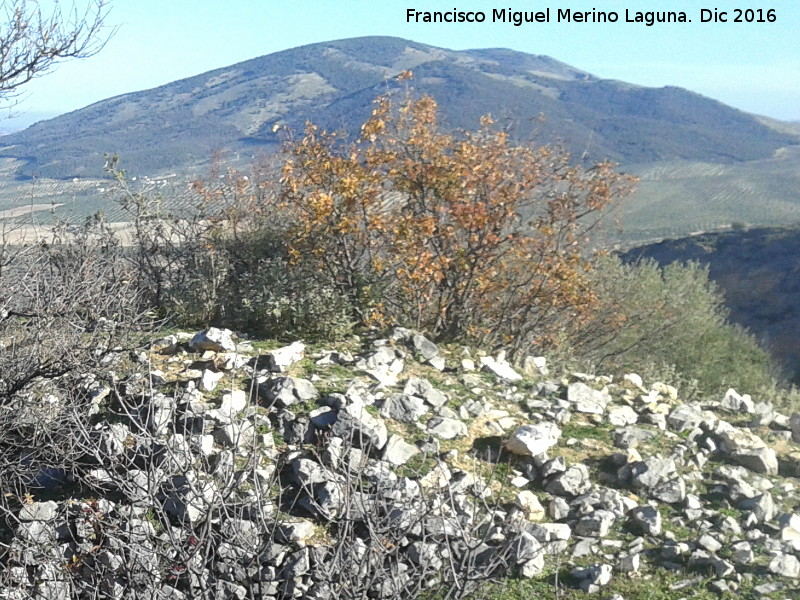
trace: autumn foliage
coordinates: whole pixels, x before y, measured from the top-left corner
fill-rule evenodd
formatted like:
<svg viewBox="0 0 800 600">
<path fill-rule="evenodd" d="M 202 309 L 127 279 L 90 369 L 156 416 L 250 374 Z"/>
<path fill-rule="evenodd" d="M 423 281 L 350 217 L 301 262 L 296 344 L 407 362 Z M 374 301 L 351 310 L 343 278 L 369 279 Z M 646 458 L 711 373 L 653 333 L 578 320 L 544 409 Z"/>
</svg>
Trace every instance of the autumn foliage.
<svg viewBox="0 0 800 600">
<path fill-rule="evenodd" d="M 314 273 L 348 299 L 355 319 L 365 324 L 401 324 L 421 329 L 444 341 L 467 340 L 485 345 L 500 344 L 517 351 L 530 345 L 544 346 L 577 326 L 588 316 L 597 300 L 588 276 L 594 256 L 588 245 L 589 235 L 611 204 L 631 191 L 632 178 L 616 173 L 612 163 L 599 163 L 588 169 L 571 163 L 567 154 L 555 148 L 518 146 L 486 116 L 477 131 L 456 135 L 444 131 L 438 120 L 438 106 L 432 97 L 407 94 L 397 106 L 391 94 L 379 97 L 357 140 L 349 142 L 308 123 L 302 138 L 289 143 L 280 181 L 280 204 L 290 219 L 289 250 L 291 265 L 311 264 Z"/>
</svg>

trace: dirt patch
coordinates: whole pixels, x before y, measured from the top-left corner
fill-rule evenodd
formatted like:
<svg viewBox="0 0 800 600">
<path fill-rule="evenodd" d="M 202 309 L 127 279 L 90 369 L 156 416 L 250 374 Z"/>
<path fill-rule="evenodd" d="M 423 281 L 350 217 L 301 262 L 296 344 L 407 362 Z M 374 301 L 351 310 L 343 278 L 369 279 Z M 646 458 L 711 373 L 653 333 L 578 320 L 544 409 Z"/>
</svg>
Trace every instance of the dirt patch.
<svg viewBox="0 0 800 600">
<path fill-rule="evenodd" d="M 62 203 L 60 204 L 34 204 L 16 208 L 3 210 L 0 211 L 0 219 L 4 219 L 13 218 L 37 212 L 55 209 L 65 205 Z"/>
</svg>

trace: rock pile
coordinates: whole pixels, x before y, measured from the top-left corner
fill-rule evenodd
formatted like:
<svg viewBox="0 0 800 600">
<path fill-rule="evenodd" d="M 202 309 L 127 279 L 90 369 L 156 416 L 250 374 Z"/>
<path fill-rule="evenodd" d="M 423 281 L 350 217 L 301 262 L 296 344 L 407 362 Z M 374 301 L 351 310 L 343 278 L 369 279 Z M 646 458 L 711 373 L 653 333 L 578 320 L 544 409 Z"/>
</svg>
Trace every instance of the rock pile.
<svg viewBox="0 0 800 600">
<path fill-rule="evenodd" d="M 800 585 L 800 450 L 800 416 L 787 416 L 732 389 L 719 399 L 687 403 L 666 383 L 645 384 L 636 373 L 620 379 L 576 373 L 553 379 L 542 357 L 530 357 L 519 371 L 501 357 L 453 356 L 418 333 L 398 328 L 391 336 L 359 348 L 311 351 L 299 342 L 263 352 L 219 329 L 159 339 L 152 353 L 139 357 L 139 370 L 91 382 L 94 420 L 81 439 L 82 458 L 67 475 L 31 488 L 31 495 L 8 504 L 4 517 L 0 598 L 332 598 L 361 589 L 371 598 L 412 597 L 430 585 L 463 585 L 466 592 L 487 577 L 538 578 L 560 565 L 567 568 L 560 582 L 591 593 L 614 589 L 615 581 L 667 570 L 681 575 L 675 591 L 691 585 L 719 595 L 740 590 L 795 598 Z"/>
</svg>

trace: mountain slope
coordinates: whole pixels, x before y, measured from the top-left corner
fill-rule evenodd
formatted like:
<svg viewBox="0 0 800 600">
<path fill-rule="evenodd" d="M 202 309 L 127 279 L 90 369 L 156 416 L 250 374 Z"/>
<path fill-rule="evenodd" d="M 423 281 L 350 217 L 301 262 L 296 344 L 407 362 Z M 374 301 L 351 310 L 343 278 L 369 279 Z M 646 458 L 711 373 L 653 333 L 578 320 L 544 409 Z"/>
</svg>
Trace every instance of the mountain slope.
<svg viewBox="0 0 800 600">
<path fill-rule="evenodd" d="M 792 131 L 778 131 L 752 116 L 680 88 L 646 88 L 598 78 L 547 57 L 499 49 L 453 51 L 390 37 L 366 37 L 315 44 L 271 54 L 148 90 L 111 98 L 5 137 L 0 156 L 25 161 L 18 175 L 61 178 L 101 174 L 103 152 L 118 152 L 133 173 L 184 169 L 202 163 L 218 148 L 249 155 L 274 149 L 279 141 L 271 129 L 278 122 L 300 129 L 306 120 L 354 134 L 370 111 L 373 97 L 400 86 L 390 78 L 405 69 L 414 69 L 416 89 L 434 95 L 443 107 L 446 125 L 456 128 L 474 128 L 480 116 L 490 112 L 522 139 L 533 137 L 539 142 L 560 142 L 577 154 L 595 160 L 609 158 L 633 165 L 665 160 L 728 162 L 768 158 L 778 148 L 800 142 Z"/>
</svg>

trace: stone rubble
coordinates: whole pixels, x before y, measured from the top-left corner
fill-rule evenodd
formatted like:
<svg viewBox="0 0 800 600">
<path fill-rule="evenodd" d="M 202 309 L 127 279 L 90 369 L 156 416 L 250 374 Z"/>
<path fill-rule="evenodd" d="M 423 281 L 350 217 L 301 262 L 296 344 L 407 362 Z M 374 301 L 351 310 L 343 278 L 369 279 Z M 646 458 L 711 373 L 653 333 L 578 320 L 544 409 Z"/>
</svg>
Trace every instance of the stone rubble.
<svg viewBox="0 0 800 600">
<path fill-rule="evenodd" d="M 301 341 L 255 356 L 240 354 L 231 332 L 212 328 L 192 336 L 166 337 L 149 361 L 158 360 L 166 390 L 143 397 L 134 393 L 141 378 L 132 374 L 115 389 L 133 391 L 118 397 L 107 390 L 97 402 L 96 423 L 86 435 L 97 451 L 69 479 L 94 493 L 67 497 L 63 480 L 53 479 L 48 500 L 23 501 L 11 519 L 5 577 L 21 592 L 37 598 L 65 598 L 100 588 L 108 598 L 123 598 L 134 587 L 161 598 L 247 598 L 304 598 L 330 600 L 334 584 L 344 577 L 341 563 L 331 563 L 333 547 L 354 567 L 352 578 L 370 565 L 368 539 L 331 525 L 344 522 L 381 529 L 403 577 L 440 572 L 452 557 L 504 568 L 510 577 L 536 578 L 555 562 L 566 568 L 563 583 L 591 594 L 603 593 L 619 577 L 640 577 L 658 568 L 682 573 L 687 586 L 702 585 L 722 598 L 752 580 L 763 594 L 800 590 L 800 448 L 800 415 L 787 416 L 732 389 L 719 399 L 684 404 L 677 389 L 627 373 L 621 380 L 576 373 L 559 380 L 543 359 L 528 357 L 521 374 L 503 356 L 479 358 L 483 373 L 474 372 L 472 359 L 447 353 L 421 334 L 401 328 L 360 350 L 311 352 Z M 391 580 L 370 587 L 371 598 L 394 598 Z M 0 590 L 1 599 L 27 597 Z M 103 389 L 94 379 L 89 390 Z"/>
</svg>

